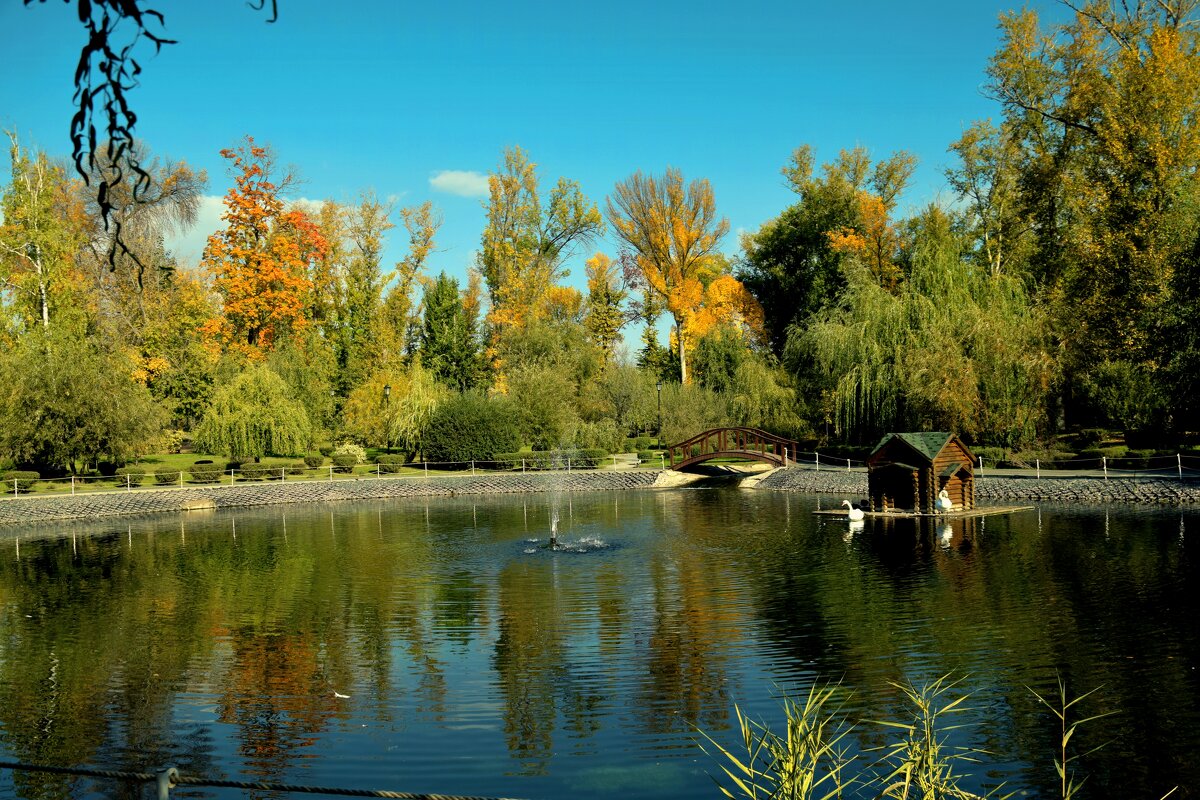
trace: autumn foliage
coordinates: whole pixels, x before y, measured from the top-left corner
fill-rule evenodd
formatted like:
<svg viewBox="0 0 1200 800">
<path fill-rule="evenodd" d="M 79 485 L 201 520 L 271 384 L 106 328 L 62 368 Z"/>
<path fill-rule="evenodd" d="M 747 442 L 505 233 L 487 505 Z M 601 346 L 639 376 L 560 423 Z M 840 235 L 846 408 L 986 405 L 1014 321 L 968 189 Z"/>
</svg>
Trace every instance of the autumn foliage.
<svg viewBox="0 0 1200 800">
<path fill-rule="evenodd" d="M 205 323 L 204 330 L 211 344 L 256 358 L 271 350 L 281 335 L 306 325 L 306 301 L 311 288 L 308 268 L 323 257 L 329 246 L 317 225 L 300 209 L 287 210 L 270 175 L 272 163 L 268 149 L 256 145 L 250 136 L 242 147 L 220 151 L 232 163 L 235 184 L 225 196 L 225 228 L 209 236 L 202 263 L 212 273 L 214 287 L 222 299 L 222 315 Z"/>
</svg>

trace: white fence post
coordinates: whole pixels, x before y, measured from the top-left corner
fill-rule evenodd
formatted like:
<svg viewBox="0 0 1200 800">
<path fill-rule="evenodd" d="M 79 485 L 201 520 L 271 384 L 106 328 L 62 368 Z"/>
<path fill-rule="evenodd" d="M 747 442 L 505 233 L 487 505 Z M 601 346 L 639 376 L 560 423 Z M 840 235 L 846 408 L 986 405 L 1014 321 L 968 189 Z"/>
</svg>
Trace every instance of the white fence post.
<svg viewBox="0 0 1200 800">
<path fill-rule="evenodd" d="M 814 455 L 815 455 L 816 471 L 820 471 L 820 469 L 819 452 L 815 452 Z"/>
<path fill-rule="evenodd" d="M 131 478 L 129 474 L 129 473 L 126 474 L 127 492 L 131 490 Z"/>
<path fill-rule="evenodd" d="M 475 463 L 472 459 L 470 463 L 471 467 L 471 473 L 474 477 L 475 473 Z"/>
<path fill-rule="evenodd" d="M 569 456 L 567 458 L 567 468 L 568 474 L 571 470 L 571 460 Z"/>
<path fill-rule="evenodd" d="M 1102 456 L 1102 468 L 1104 476 L 1104 480 L 1108 480 L 1107 467 L 1107 458 L 1104 456 Z"/>
<path fill-rule="evenodd" d="M 1182 469 L 1181 454 L 1177 454 L 1177 462 L 1178 474 L 1180 482 L 1183 480 L 1182 475 Z"/>
<path fill-rule="evenodd" d="M 984 460 L 981 455 L 979 458 L 979 477 L 982 479 L 984 476 Z"/>
<path fill-rule="evenodd" d="M 230 471 L 231 481 L 231 485 L 232 485 L 236 482 L 235 470 L 231 468 Z"/>
<path fill-rule="evenodd" d="M 788 449 L 785 445 L 783 448 L 783 466 L 788 466 Z"/>
<path fill-rule="evenodd" d="M 847 463 L 847 473 L 851 472 L 851 460 L 848 458 L 846 459 Z"/>
<path fill-rule="evenodd" d="M 526 465 L 525 460 L 523 457 L 521 460 L 521 465 L 522 473 L 524 474 L 526 470 Z"/>
<path fill-rule="evenodd" d="M 179 486 L 182 488 L 184 484 L 183 479 L 184 470 L 180 470 L 178 476 Z"/>
<path fill-rule="evenodd" d="M 333 480 L 333 466 L 331 463 L 329 466 L 329 481 L 332 482 Z"/>
<path fill-rule="evenodd" d="M 423 465 L 424 469 L 425 477 L 428 478 L 428 463 L 427 461 L 423 461 Z"/>
<path fill-rule="evenodd" d="M 1038 480 L 1040 480 L 1040 459 L 1035 459 L 1036 475 Z"/>
<path fill-rule="evenodd" d="M 17 496 L 19 492 L 18 485 L 18 480 L 14 478 L 13 482 L 14 486 L 14 496 Z"/>
<path fill-rule="evenodd" d="M 71 480 L 71 494 L 74 495 L 75 493 L 75 477 L 72 473 Z"/>
</svg>

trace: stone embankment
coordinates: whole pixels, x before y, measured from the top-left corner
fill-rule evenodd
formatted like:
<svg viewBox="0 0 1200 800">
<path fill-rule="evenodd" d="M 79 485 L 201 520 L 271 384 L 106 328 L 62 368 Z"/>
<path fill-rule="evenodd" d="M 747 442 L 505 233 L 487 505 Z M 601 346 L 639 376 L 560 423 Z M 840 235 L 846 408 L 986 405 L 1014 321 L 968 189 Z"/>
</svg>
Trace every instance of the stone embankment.
<svg viewBox="0 0 1200 800">
<path fill-rule="evenodd" d="M 1155 503 L 1160 504 L 1200 503 L 1200 482 L 1156 477 L 1123 477 L 1106 480 L 1100 477 L 1055 475 L 1039 477 L 990 473 L 981 477 L 977 476 L 976 497 L 979 501 L 1011 501 Z M 775 471 L 760 481 L 756 488 L 784 491 L 839 494 L 849 498 L 864 497 L 867 493 L 867 475 L 862 471 L 815 470 L 801 467 L 791 467 Z"/>
<path fill-rule="evenodd" d="M 657 470 L 597 470 L 593 471 L 546 472 L 518 474 L 496 473 L 458 476 L 369 478 L 328 481 L 259 482 L 217 486 L 205 486 L 88 493 L 71 496 L 25 496 L 0 500 L 0 526 L 170 512 L 280 504 L 370 500 L 402 497 L 472 495 L 506 493 L 543 493 L 554 490 L 572 492 L 651 488 L 663 473 Z"/>
</svg>

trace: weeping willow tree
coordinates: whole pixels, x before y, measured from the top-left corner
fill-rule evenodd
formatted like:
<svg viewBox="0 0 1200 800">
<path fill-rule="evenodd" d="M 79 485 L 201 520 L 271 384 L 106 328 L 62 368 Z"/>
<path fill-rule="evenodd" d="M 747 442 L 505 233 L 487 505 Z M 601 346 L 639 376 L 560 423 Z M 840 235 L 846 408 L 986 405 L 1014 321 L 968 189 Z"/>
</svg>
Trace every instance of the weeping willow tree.
<svg viewBox="0 0 1200 800">
<path fill-rule="evenodd" d="M 365 444 L 401 448 L 414 456 L 420 449 L 422 435 L 438 406 L 450 396 L 451 391 L 438 382 L 431 371 L 423 367 L 419 358 L 415 358 L 407 368 L 388 367 L 378 370 L 365 382 L 350 393 L 343 410 L 343 432 Z"/>
<path fill-rule="evenodd" d="M 788 353 L 793 363 L 806 363 L 834 394 L 837 417 L 844 435 L 865 441 L 887 430 L 929 429 L 952 430 L 974 439 L 1013 448 L 1033 442 L 1045 415 L 1046 399 L 1054 373 L 1054 363 L 1047 351 L 1044 320 L 1017 280 L 980 269 L 967 260 L 945 214 L 932 207 L 918 220 L 909 255 L 908 277 L 894 292 L 883 289 L 863 266 L 849 263 L 846 289 L 837 304 L 789 332 Z"/>
<path fill-rule="evenodd" d="M 283 379 L 268 367 L 260 364 L 247 368 L 232 381 L 215 392 L 211 405 L 195 432 L 195 444 L 200 451 L 228 455 L 236 460 L 255 459 L 269 455 L 290 456 L 302 454 L 311 443 L 312 429 L 307 413 Z"/>
</svg>

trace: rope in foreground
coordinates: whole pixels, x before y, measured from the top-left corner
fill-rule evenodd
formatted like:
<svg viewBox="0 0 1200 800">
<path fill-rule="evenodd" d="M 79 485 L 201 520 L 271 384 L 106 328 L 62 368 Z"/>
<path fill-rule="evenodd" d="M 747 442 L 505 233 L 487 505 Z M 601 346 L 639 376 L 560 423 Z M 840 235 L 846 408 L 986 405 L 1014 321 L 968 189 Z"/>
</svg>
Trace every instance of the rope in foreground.
<svg viewBox="0 0 1200 800">
<path fill-rule="evenodd" d="M 504 798 L 399 792 L 386 790 L 353 789 L 279 783 L 263 781 L 241 781 L 204 778 L 182 775 L 173 767 L 158 773 L 131 772 L 78 767 L 65 767 L 7 762 L 0 762 L 0 769 L 5 769 L 141 782 L 158 782 L 161 798 L 163 787 L 190 786 L 217 788 L 250 789 L 339 796 L 363 797 L 398 798 L 402 800 L 512 800 Z"/>
</svg>

